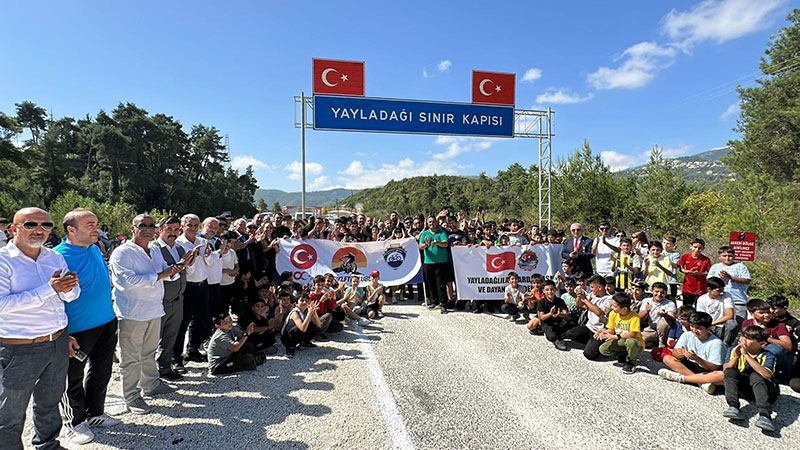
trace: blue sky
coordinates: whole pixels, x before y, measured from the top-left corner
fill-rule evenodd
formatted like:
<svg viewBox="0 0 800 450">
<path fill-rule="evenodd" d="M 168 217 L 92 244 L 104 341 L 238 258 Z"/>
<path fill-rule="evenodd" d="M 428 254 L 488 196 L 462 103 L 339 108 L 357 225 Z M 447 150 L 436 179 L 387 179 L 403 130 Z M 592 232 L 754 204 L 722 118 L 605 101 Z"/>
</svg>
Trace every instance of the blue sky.
<svg viewBox="0 0 800 450">
<path fill-rule="evenodd" d="M 753 85 L 768 38 L 782 26 L 792 6 L 788 0 L 726 0 L 666 2 L 619 1 L 611 2 L 438 2 L 409 0 L 401 2 L 163 2 L 4 2 L 0 42 L 0 112 L 13 113 L 15 101 L 31 100 L 60 116 L 80 117 L 130 101 L 152 113 L 171 114 L 187 127 L 199 123 L 213 125 L 229 136 L 233 167 L 254 165 L 261 187 L 299 191 L 300 131 L 294 128 L 294 95 L 311 91 L 312 57 L 366 61 L 366 96 L 469 102 L 472 69 L 517 73 L 516 108 L 549 107 L 555 109 L 553 157 L 566 156 L 587 140 L 614 170 L 640 164 L 653 144 L 661 145 L 668 156 L 695 154 L 723 145 L 736 136 L 737 101 L 736 84 Z M 307 135 L 308 184 L 310 191 L 334 187 L 361 188 L 380 185 L 392 178 L 433 174 L 493 174 L 517 161 L 525 166 L 536 163 L 537 141 L 528 139 L 486 139 L 310 131 Z"/>
</svg>

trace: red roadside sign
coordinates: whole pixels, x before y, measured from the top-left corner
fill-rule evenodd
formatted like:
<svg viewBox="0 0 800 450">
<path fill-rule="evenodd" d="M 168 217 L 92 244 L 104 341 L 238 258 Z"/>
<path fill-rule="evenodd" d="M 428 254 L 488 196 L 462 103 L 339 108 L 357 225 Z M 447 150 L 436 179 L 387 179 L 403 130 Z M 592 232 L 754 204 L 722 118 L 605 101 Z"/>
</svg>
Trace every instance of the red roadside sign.
<svg viewBox="0 0 800 450">
<path fill-rule="evenodd" d="M 754 261 L 756 242 L 756 233 L 744 232 L 730 232 L 730 247 L 734 249 L 735 253 L 735 261 Z"/>
</svg>

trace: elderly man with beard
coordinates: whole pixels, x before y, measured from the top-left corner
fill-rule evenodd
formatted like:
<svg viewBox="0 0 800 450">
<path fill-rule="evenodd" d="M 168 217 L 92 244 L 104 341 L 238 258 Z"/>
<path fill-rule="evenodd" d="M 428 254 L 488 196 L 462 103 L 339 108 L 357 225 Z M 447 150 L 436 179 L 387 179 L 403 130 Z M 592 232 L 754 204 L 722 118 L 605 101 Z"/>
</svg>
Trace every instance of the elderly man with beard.
<svg viewBox="0 0 800 450">
<path fill-rule="evenodd" d="M 70 442 L 74 444 L 86 444 L 94 439 L 92 428 L 111 427 L 120 421 L 105 414 L 104 409 L 107 387 L 111 376 L 114 353 L 117 341 L 117 320 L 112 306 L 111 287 L 109 272 L 99 247 L 95 244 L 99 238 L 99 223 L 96 215 L 88 209 L 76 209 L 66 214 L 63 220 L 65 236 L 61 243 L 52 249 L 63 256 L 70 270 L 76 273 L 80 281 L 81 294 L 77 299 L 65 305 L 67 315 L 69 320 L 70 354 L 66 394 L 61 403 Z M 87 361 L 92 369 L 87 374 L 85 370 Z"/>
<path fill-rule="evenodd" d="M 57 439 L 63 424 L 57 406 L 64 392 L 69 355 L 69 337 L 66 332 L 68 320 L 63 302 L 71 302 L 80 296 L 79 277 L 70 271 L 64 259 L 60 254 L 42 247 L 54 225 L 46 211 L 38 208 L 23 208 L 14 215 L 11 231 L 14 236 L 13 240 L 0 250 L 0 369 L 0 444 L 4 449 L 23 450 L 22 435 L 28 403 L 33 395 L 33 446 L 38 449 L 62 449 Z"/>
<path fill-rule="evenodd" d="M 184 295 L 184 303 L 183 318 L 179 327 L 173 351 L 173 369 L 179 373 L 185 374 L 186 370 L 183 364 L 184 360 L 189 361 L 202 362 L 206 360 L 199 352 L 203 342 L 210 330 L 208 271 L 205 257 L 211 254 L 212 248 L 204 238 L 198 235 L 200 220 L 198 216 L 193 214 L 186 214 L 181 218 L 182 234 L 175 242 L 182 246 L 187 253 L 194 252 L 198 258 L 197 262 L 186 269 L 187 284 Z M 185 356 L 183 355 L 184 349 L 184 338 L 188 328 L 188 343 Z"/>
<path fill-rule="evenodd" d="M 173 349 L 183 317 L 183 297 L 186 286 L 186 272 L 182 271 L 177 281 L 164 280 L 164 296 L 162 302 L 165 314 L 161 320 L 160 338 L 156 357 L 160 378 L 172 381 L 183 379 L 183 375 L 173 370 L 171 364 L 173 357 Z M 160 252 L 165 262 L 169 265 L 182 265 L 189 268 L 194 264 L 196 253 L 187 251 L 180 245 L 176 245 L 176 240 L 180 234 L 181 226 L 180 219 L 175 216 L 168 216 L 161 219 L 158 224 L 158 238 L 149 244 L 151 248 Z"/>
<path fill-rule="evenodd" d="M 163 280 L 177 281 L 183 266 L 179 264 L 168 266 L 160 251 L 153 250 L 149 244 L 155 235 L 156 225 L 152 216 L 140 214 L 133 219 L 131 229 L 133 238 L 119 247 L 111 254 L 110 263 L 112 276 L 114 307 L 119 321 L 120 371 L 124 398 L 128 412 L 135 414 L 149 414 L 150 408 L 141 396 L 151 396 L 173 392 L 173 388 L 160 380 L 155 355 L 158 347 L 161 325 L 161 318 L 164 314 L 163 301 L 164 289 Z"/>
</svg>

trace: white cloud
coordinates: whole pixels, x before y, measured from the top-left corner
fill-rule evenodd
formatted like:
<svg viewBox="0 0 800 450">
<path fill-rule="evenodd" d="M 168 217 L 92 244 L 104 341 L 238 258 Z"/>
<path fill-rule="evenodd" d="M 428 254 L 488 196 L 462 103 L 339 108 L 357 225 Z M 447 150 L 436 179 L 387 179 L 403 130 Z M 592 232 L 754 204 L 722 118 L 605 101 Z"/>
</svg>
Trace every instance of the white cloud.
<svg viewBox="0 0 800 450">
<path fill-rule="evenodd" d="M 463 167 L 452 163 L 452 161 L 430 160 L 418 163 L 408 157 L 393 164 L 383 163 L 378 167 L 366 166 L 359 160 L 352 161 L 344 171 L 340 171 L 338 179 L 348 189 L 362 189 L 372 187 L 381 186 L 392 180 L 397 180 L 419 176 L 424 176 L 436 174 L 441 175 L 452 175 L 457 173 L 457 169 Z"/>
<path fill-rule="evenodd" d="M 429 73 L 424 67 L 423 70 L 423 78 L 430 78 L 434 77 L 434 75 Z"/>
<path fill-rule="evenodd" d="M 298 161 L 294 161 L 283 168 L 288 172 L 287 178 L 291 180 L 301 180 L 302 176 L 302 163 Z M 306 162 L 306 175 L 320 175 L 323 171 L 323 166 L 318 163 L 314 163 Z"/>
<path fill-rule="evenodd" d="M 672 64 L 677 53 L 677 49 L 673 46 L 662 46 L 654 42 L 641 42 L 626 49 L 615 61 L 623 60 L 622 64 L 616 68 L 602 67 L 587 76 L 587 82 L 597 89 L 608 89 L 621 88 L 632 89 L 642 87 L 649 83 L 654 77 L 656 73 Z"/>
<path fill-rule="evenodd" d="M 683 146 L 672 148 L 662 148 L 662 156 L 665 158 L 675 158 L 683 156 L 687 154 L 692 148 L 690 145 L 683 145 Z M 649 159 L 649 152 L 648 150 L 647 155 Z"/>
<path fill-rule="evenodd" d="M 452 65 L 452 62 L 449 60 L 444 60 L 440 62 L 439 62 L 438 66 L 437 66 L 440 73 L 444 73 L 449 72 Z"/>
<path fill-rule="evenodd" d="M 536 99 L 536 104 L 573 104 L 587 101 L 593 98 L 594 94 L 591 93 L 583 97 L 577 94 L 572 94 L 565 90 L 550 88 L 546 93 L 538 95 Z"/>
<path fill-rule="evenodd" d="M 739 103 L 738 102 L 729 106 L 726 111 L 722 113 L 720 117 L 723 121 L 727 119 L 731 116 L 739 113 L 740 109 Z"/>
<path fill-rule="evenodd" d="M 446 145 L 447 149 L 443 152 L 433 154 L 433 158 L 437 160 L 449 160 L 463 153 L 473 150 L 480 151 L 485 150 L 491 147 L 493 140 L 486 138 L 456 137 L 457 136 L 438 136 L 435 143 L 439 145 Z"/>
<path fill-rule="evenodd" d="M 271 172 L 274 171 L 274 167 L 261 161 L 256 158 L 252 156 L 246 155 L 240 155 L 233 158 L 230 163 L 232 168 L 242 170 L 246 169 L 248 166 L 252 166 L 254 170 L 267 170 Z"/>
<path fill-rule="evenodd" d="M 600 155 L 603 162 L 608 165 L 611 171 L 617 171 L 626 169 L 632 166 L 636 163 L 636 158 L 611 150 L 602 151 Z"/>
<path fill-rule="evenodd" d="M 319 176 L 314 179 L 308 186 L 308 190 L 322 190 L 329 189 L 330 181 L 329 177 L 325 176 Z"/>
<path fill-rule="evenodd" d="M 773 13 L 784 4 L 786 0 L 706 0 L 696 5 L 688 11 L 682 12 L 673 10 L 662 19 L 662 31 L 673 40 L 682 41 L 682 45 L 689 46 L 702 41 L 709 40 L 719 43 L 738 38 L 763 29 L 769 26 Z"/>
<path fill-rule="evenodd" d="M 542 70 L 537 68 L 530 68 L 524 73 L 522 80 L 524 82 L 528 82 L 532 83 L 542 77 Z"/>
</svg>

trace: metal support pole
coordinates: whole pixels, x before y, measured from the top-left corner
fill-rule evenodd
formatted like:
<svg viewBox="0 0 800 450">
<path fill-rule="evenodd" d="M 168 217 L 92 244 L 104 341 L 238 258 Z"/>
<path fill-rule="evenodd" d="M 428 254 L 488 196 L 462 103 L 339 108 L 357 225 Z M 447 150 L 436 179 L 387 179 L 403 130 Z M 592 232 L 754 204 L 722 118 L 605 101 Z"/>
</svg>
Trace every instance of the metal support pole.
<svg viewBox="0 0 800 450">
<path fill-rule="evenodd" d="M 302 110 L 301 113 L 302 121 L 301 129 L 302 163 L 302 183 L 301 206 L 301 217 L 305 219 L 305 214 L 306 206 L 305 208 L 306 194 L 306 108 L 304 92 L 301 92 L 301 106 Z"/>
<path fill-rule="evenodd" d="M 548 166 L 547 171 L 547 222 L 548 230 L 551 226 L 552 210 L 551 197 L 551 193 L 552 163 L 552 111 L 550 107 L 548 107 L 547 114 L 547 162 Z"/>
</svg>

